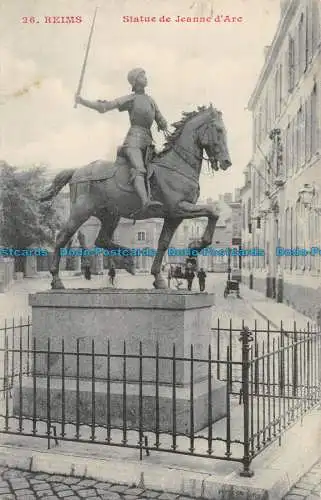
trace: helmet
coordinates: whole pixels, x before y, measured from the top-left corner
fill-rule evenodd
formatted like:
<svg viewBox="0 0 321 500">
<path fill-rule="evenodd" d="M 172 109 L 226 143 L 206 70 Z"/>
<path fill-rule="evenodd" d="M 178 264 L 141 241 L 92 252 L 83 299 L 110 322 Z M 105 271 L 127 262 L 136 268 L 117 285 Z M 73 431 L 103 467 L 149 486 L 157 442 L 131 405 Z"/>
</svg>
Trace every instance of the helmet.
<svg viewBox="0 0 321 500">
<path fill-rule="evenodd" d="M 130 71 L 129 72 L 127 78 L 129 83 L 130 83 L 132 87 L 135 85 L 137 77 L 138 77 L 140 73 L 145 73 L 145 70 L 141 68 L 135 68 Z"/>
</svg>

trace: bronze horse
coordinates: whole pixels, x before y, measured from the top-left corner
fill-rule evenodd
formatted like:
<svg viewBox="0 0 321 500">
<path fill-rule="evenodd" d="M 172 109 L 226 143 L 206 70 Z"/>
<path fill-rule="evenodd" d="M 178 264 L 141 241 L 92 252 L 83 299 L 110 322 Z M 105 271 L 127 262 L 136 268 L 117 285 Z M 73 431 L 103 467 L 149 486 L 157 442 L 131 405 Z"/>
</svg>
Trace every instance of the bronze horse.
<svg viewBox="0 0 321 500">
<path fill-rule="evenodd" d="M 199 251 L 211 244 L 219 215 L 209 205 L 195 205 L 200 193 L 199 182 L 204 150 L 207 154 L 212 170 L 225 170 L 231 166 L 226 137 L 226 132 L 221 112 L 211 106 L 200 107 L 195 111 L 183 114 L 181 121 L 173 124 L 175 131 L 168 137 L 163 150 L 155 156 L 149 166 L 149 178 L 152 197 L 162 203 L 162 207 L 158 207 L 149 213 L 139 214 L 140 201 L 128 181 L 129 170 L 127 160 L 119 154 L 115 163 L 99 160 L 78 169 L 67 169 L 57 174 L 52 184 L 40 199 L 44 201 L 51 200 L 68 182 L 70 186 L 71 206 L 69 219 L 62 228 L 57 237 L 51 269 L 52 279 L 51 287 L 55 289 L 64 288 L 59 276 L 60 249 L 64 247 L 83 223 L 93 215 L 101 221 L 101 228 L 95 243 L 96 247 L 111 249 L 125 249 L 113 242 L 112 238 L 121 217 L 141 220 L 155 217 L 165 219 L 159 240 L 157 252 L 152 265 L 151 272 L 155 279 L 153 284 L 156 289 L 167 288 L 166 282 L 161 275 L 161 265 L 165 253 L 177 228 L 184 219 L 207 217 L 208 221 L 203 237 L 190 243 L 189 247 Z"/>
</svg>

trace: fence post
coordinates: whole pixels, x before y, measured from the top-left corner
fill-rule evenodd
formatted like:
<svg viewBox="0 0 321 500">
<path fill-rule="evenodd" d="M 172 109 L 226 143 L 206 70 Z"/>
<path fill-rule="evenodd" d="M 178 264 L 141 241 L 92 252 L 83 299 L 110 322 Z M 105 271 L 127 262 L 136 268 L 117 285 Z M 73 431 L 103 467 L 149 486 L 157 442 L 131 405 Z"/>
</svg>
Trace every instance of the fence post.
<svg viewBox="0 0 321 500">
<path fill-rule="evenodd" d="M 255 474 L 250 468 L 251 461 L 250 450 L 250 397 L 249 393 L 250 379 L 250 358 L 249 354 L 250 350 L 250 344 L 253 340 L 253 335 L 249 328 L 244 326 L 241 331 L 240 336 L 240 340 L 242 343 L 242 375 L 243 411 L 243 423 L 244 427 L 243 432 L 244 445 L 243 468 L 240 472 L 240 476 L 247 477 L 251 477 Z"/>
<path fill-rule="evenodd" d="M 293 343 L 292 341 L 293 348 L 293 374 L 292 387 L 293 385 L 292 394 L 294 398 L 297 394 L 298 380 L 298 336 L 296 328 L 296 326 L 294 323 L 293 336 Z"/>
</svg>

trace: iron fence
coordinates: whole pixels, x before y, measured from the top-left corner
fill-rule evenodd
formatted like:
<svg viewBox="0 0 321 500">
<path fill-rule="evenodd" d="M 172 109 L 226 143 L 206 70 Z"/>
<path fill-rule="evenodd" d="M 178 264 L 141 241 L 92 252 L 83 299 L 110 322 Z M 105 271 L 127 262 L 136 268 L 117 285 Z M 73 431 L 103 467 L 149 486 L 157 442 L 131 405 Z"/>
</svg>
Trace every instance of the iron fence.
<svg viewBox="0 0 321 500">
<path fill-rule="evenodd" d="M 224 329 L 219 322 L 213 330 L 213 341 L 200 356 L 199 346 L 190 345 L 187 351 L 173 344 L 166 353 L 161 352 L 158 343 L 150 351 L 141 343 L 135 348 L 124 341 L 121 351 L 114 352 L 111 340 L 107 340 L 104 350 L 92 340 L 77 339 L 72 343 L 63 339 L 58 343 L 48 339 L 32 339 L 30 319 L 1 328 L 2 399 L 0 415 L 2 432 L 46 438 L 50 448 L 52 441 L 57 445 L 64 440 L 138 449 L 142 460 L 143 453 L 163 452 L 239 462 L 243 465 L 240 475 L 252 476 L 251 461 L 275 441 L 281 442 L 283 434 L 313 408 L 320 404 L 321 376 L 321 333 L 307 326 L 306 331 L 297 331 L 294 323 L 292 330 L 285 332 L 282 325 L 279 330 L 255 328 L 249 329 L 243 324 L 240 329 L 233 328 L 232 322 Z"/>
</svg>

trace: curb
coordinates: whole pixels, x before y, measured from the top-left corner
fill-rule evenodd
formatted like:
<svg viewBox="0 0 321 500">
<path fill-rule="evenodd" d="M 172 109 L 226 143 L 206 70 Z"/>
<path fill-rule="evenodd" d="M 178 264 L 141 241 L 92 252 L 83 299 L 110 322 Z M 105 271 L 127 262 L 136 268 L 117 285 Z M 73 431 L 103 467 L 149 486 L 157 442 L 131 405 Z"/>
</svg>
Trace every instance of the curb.
<svg viewBox="0 0 321 500">
<path fill-rule="evenodd" d="M 167 494 L 182 495 L 192 498 L 228 500 L 267 500 L 267 489 L 255 486 L 250 479 L 244 481 L 236 476 L 232 478 L 234 474 L 230 474 L 231 479 L 226 482 L 220 478 L 205 472 L 191 471 L 169 466 L 150 464 L 143 464 L 139 462 L 126 461 L 126 465 L 119 460 L 110 458 L 98 459 L 82 456 L 42 452 L 10 446 L 0 446 L 0 466 L 12 468 L 35 473 L 45 473 L 69 477 L 77 477 L 115 484 L 135 487 Z"/>
<path fill-rule="evenodd" d="M 242 298 L 250 308 L 254 311 L 263 319 L 270 323 L 276 330 L 279 329 L 279 326 L 278 326 L 269 318 L 251 303 L 248 299 L 243 296 L 242 297 Z"/>
<path fill-rule="evenodd" d="M 279 329 L 279 325 L 278 327 L 274 322 L 258 309 L 256 307 L 251 304 L 249 304 L 252 309 L 260 316 L 261 316 L 261 318 L 265 320 L 277 330 Z"/>
<path fill-rule="evenodd" d="M 315 409 L 304 417 L 305 426 L 300 421 L 288 430 L 282 440 L 282 448 L 276 441 L 253 461 L 254 478 L 239 476 L 240 463 L 204 458 L 187 457 L 156 452 L 141 462 L 137 456 L 138 449 L 109 446 L 98 446 L 86 443 L 64 442 L 64 449 L 57 447 L 46 450 L 47 440 L 33 437 L 7 435 L 3 433 L 0 445 L 0 466 L 19 469 L 29 472 L 55 474 L 63 476 L 70 476 L 157 491 L 165 493 L 208 500 L 280 500 L 291 488 L 320 458 L 320 449 L 319 445 L 321 433 L 320 409 Z"/>
</svg>

